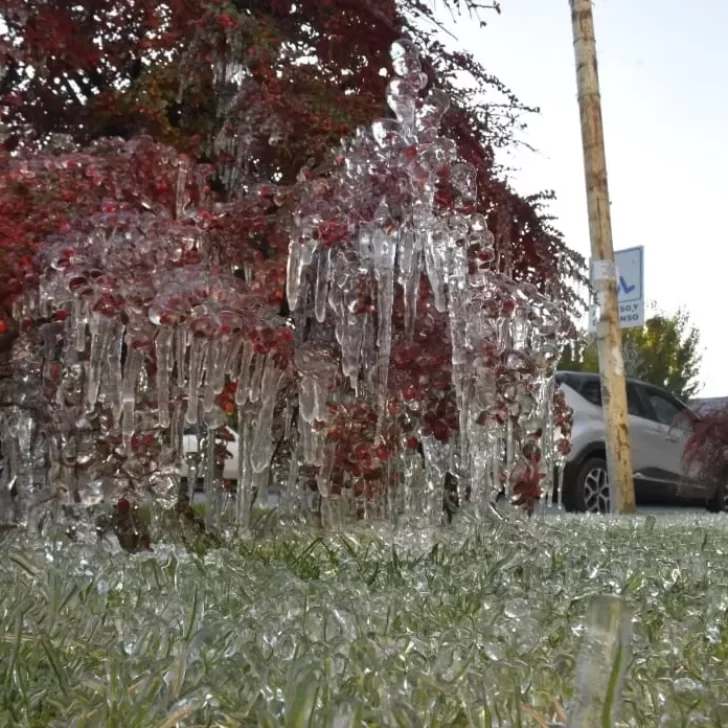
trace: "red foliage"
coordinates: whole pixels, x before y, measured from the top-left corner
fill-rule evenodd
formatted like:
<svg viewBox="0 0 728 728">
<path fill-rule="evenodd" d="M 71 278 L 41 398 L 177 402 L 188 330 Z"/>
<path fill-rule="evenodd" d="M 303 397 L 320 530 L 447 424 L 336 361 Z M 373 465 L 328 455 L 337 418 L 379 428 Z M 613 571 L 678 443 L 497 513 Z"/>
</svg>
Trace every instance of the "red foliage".
<svg viewBox="0 0 728 728">
<path fill-rule="evenodd" d="M 0 109 L 7 132 L 6 145 L 17 145 L 20 139 L 44 139 L 50 133 L 67 133 L 83 144 L 105 137 L 147 135 L 217 164 L 216 190 L 225 197 L 259 180 L 291 184 L 306 164 L 309 170 L 323 162 L 339 137 L 387 112 L 384 104 L 390 43 L 408 32 L 430 54 L 424 64 L 431 81 L 443 86 L 456 104 L 446 118 L 444 132 L 456 141 L 461 157 L 477 166 L 479 186 L 478 208 L 485 214 L 503 252 L 499 264 L 542 286 L 545 280 L 580 278 L 582 260 L 568 253 L 540 207 L 543 197 L 519 198 L 496 173 L 491 147 L 507 144 L 519 126 L 515 120 L 523 107 L 507 89 L 463 52 L 450 52 L 437 42 L 421 20 L 432 20 L 432 11 L 419 0 L 328 1 L 255 0 L 255 13 L 242 1 L 169 0 L 162 4 L 145 0 L 86 0 L 76 3 L 54 0 L 40 4 L 27 0 L 7 0 L 3 14 L 7 29 L 0 41 L 0 60 L 7 68 L 0 81 Z M 281 214 L 264 224 L 242 231 L 241 240 L 266 238 L 265 260 L 285 255 Z M 481 93 L 485 88 L 506 102 L 484 109 L 481 96 L 451 85 L 456 72 L 470 74 Z M 247 179 L 229 177 L 230 161 L 240 153 L 251 158 Z M 236 264 L 250 249 L 240 244 L 224 251 Z M 578 299 L 568 284 L 563 291 L 564 304 L 571 308 Z"/>
<path fill-rule="evenodd" d="M 331 405 L 329 415 L 330 419 L 326 426 L 328 442 L 336 446 L 333 470 L 333 482 L 341 487 L 346 479 L 359 480 L 370 482 L 379 480 L 383 474 L 382 468 L 392 455 L 399 451 L 400 431 L 393 422 L 382 434 L 381 439 L 375 439 L 374 434 L 378 416 L 376 411 L 363 402 L 350 405 Z"/>
<path fill-rule="evenodd" d="M 3 303 L 6 307 L 21 290 L 24 283 L 32 282 L 38 262 L 34 257 L 41 244 L 86 231 L 97 215 L 129 216 L 135 214 L 146 214 L 170 221 L 175 219 L 178 182 L 181 164 L 187 163 L 172 150 L 161 147 L 148 138 L 141 138 L 132 145 L 123 145 L 105 141 L 82 153 L 39 154 L 26 151 L 5 159 L 0 180 L 0 245 Z M 204 195 L 205 170 L 185 183 L 183 193 L 191 204 L 199 205 Z"/>
<path fill-rule="evenodd" d="M 121 498 L 116 504 L 116 509 L 119 514 L 124 515 L 128 514 L 130 510 L 131 506 L 129 501 L 125 498 Z"/>
<path fill-rule="evenodd" d="M 542 494 L 541 489 L 541 482 L 546 478 L 546 473 L 539 468 L 540 456 L 532 456 L 529 464 L 517 477 L 515 482 L 512 487 L 513 495 L 513 504 L 519 507 L 524 507 L 529 515 L 533 512 L 535 505 L 539 500 Z"/>
<path fill-rule="evenodd" d="M 715 411 L 701 411 L 696 414 L 689 411 L 687 415 L 690 425 L 690 434 L 684 450 L 683 457 L 686 469 L 691 475 L 712 486 L 725 486 L 728 481 L 728 409 L 720 409 Z"/>
<path fill-rule="evenodd" d="M 567 404 L 563 391 L 558 387 L 554 395 L 554 426 L 560 437 L 556 443 L 558 453 L 565 458 L 571 451 L 571 445 L 570 440 L 573 424 L 573 410 Z"/>
</svg>

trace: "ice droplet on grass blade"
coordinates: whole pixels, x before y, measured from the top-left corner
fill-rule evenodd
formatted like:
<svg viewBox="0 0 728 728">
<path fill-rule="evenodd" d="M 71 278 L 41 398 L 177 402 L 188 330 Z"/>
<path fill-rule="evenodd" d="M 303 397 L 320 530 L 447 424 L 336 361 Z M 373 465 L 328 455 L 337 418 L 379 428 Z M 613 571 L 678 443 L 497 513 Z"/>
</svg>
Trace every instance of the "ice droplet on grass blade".
<svg viewBox="0 0 728 728">
<path fill-rule="evenodd" d="M 631 658 L 632 646 L 632 632 L 631 611 L 623 600 L 617 597 L 602 596 L 594 598 L 587 615 L 583 643 L 577 669 L 574 704 L 569 712 L 567 728 L 610 728 L 615 725 L 620 707 L 623 683 L 626 670 Z"/>
</svg>

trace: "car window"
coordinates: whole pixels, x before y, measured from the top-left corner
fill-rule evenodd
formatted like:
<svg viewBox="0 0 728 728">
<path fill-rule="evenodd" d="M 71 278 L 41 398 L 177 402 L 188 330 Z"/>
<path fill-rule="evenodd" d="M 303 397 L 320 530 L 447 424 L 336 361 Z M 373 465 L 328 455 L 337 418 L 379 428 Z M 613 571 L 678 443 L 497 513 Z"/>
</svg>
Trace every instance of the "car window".
<svg viewBox="0 0 728 728">
<path fill-rule="evenodd" d="M 581 395 L 590 402 L 595 405 L 601 407 L 603 403 L 602 400 L 601 383 L 599 378 L 589 378 L 582 382 L 580 390 Z M 641 402 L 639 394 L 633 384 L 627 383 L 627 401 L 629 414 L 644 417 L 644 409 Z"/>
<path fill-rule="evenodd" d="M 647 397 L 655 415 L 654 419 L 667 426 L 672 427 L 675 423 L 676 417 L 685 409 L 677 401 L 655 389 L 647 388 L 646 393 Z"/>
<path fill-rule="evenodd" d="M 574 375 L 568 372 L 557 372 L 555 378 L 558 385 L 564 384 L 578 391 L 579 387 L 578 380 L 574 376 Z"/>
<path fill-rule="evenodd" d="M 579 392 L 586 400 L 595 405 L 601 407 L 602 405 L 602 401 L 601 384 L 599 378 L 592 378 L 590 377 L 582 382 Z"/>
<path fill-rule="evenodd" d="M 628 414 L 640 417 L 645 417 L 644 408 L 643 408 L 639 393 L 635 385 L 631 383 L 627 383 L 627 394 Z"/>
</svg>

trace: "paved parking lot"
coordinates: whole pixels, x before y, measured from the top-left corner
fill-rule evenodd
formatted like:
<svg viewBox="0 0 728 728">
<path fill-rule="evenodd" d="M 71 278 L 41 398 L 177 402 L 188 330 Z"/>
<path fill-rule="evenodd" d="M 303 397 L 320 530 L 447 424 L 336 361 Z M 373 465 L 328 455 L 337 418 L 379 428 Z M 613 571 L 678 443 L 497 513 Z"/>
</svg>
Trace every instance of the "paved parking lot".
<svg viewBox="0 0 728 728">
<path fill-rule="evenodd" d="M 654 515 L 658 516 L 665 515 L 704 515 L 708 513 L 707 509 L 694 507 L 655 506 L 640 506 L 637 510 L 638 515 Z M 547 513 L 554 515 L 558 514 L 559 510 L 556 507 L 547 509 Z"/>
<path fill-rule="evenodd" d="M 637 511 L 639 515 L 653 515 L 660 516 L 683 515 L 706 515 L 707 511 L 704 508 L 694 507 L 654 506 L 640 506 Z M 279 493 L 270 492 L 268 500 L 268 506 L 272 508 L 277 507 L 279 500 Z M 551 507 L 546 510 L 546 515 L 557 515 L 564 512 L 555 507 Z M 195 496 L 195 502 L 204 502 L 204 494 L 198 492 Z M 728 519 L 728 514 L 725 515 Z"/>
</svg>

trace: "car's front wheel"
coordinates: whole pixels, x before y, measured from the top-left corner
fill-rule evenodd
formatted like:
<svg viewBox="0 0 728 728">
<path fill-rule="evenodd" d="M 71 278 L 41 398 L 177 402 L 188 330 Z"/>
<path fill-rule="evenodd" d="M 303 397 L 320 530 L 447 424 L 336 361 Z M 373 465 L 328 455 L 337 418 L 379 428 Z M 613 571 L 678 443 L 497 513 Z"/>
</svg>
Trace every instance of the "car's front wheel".
<svg viewBox="0 0 728 728">
<path fill-rule="evenodd" d="M 606 459 L 595 456 L 585 460 L 579 468 L 564 494 L 564 502 L 568 510 L 591 513 L 600 513 L 604 514 L 610 512 L 610 493 L 609 480 Z"/>
<path fill-rule="evenodd" d="M 707 501 L 706 506 L 708 511 L 714 513 L 728 513 L 728 481 L 725 481 L 716 488 L 713 494 Z"/>
</svg>

